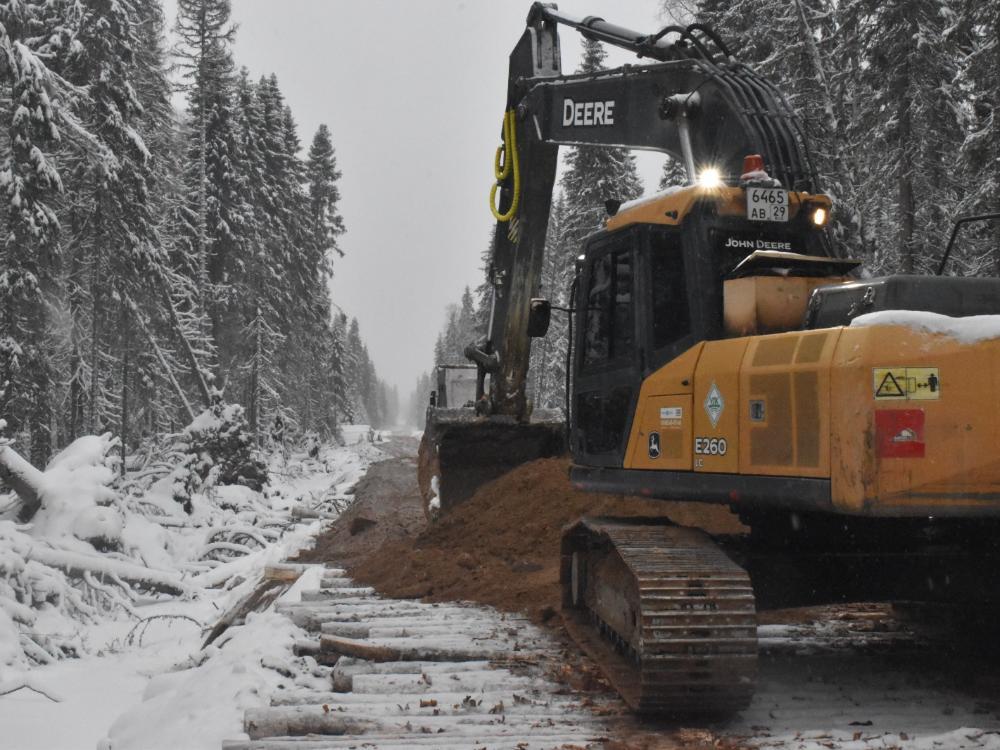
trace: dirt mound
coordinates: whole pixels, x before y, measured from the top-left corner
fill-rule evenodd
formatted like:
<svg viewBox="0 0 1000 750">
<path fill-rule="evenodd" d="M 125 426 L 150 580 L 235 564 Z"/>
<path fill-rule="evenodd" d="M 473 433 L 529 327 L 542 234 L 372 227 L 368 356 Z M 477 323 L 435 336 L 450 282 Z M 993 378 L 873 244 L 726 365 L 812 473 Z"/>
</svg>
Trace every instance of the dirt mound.
<svg viewBox="0 0 1000 750">
<path fill-rule="evenodd" d="M 558 610 L 560 599 L 558 584 L 560 535 L 564 526 L 582 515 L 668 516 L 677 523 L 702 527 L 713 533 L 737 532 L 742 529 L 737 519 L 724 507 L 685 503 L 666 503 L 621 496 L 578 492 L 569 485 L 567 459 L 541 459 L 524 465 L 484 486 L 469 500 L 414 537 L 389 541 L 368 555 L 349 564 L 353 578 L 376 587 L 383 595 L 402 598 L 419 597 L 435 601 L 472 600 L 510 611 L 523 611 L 542 621 Z"/>
</svg>

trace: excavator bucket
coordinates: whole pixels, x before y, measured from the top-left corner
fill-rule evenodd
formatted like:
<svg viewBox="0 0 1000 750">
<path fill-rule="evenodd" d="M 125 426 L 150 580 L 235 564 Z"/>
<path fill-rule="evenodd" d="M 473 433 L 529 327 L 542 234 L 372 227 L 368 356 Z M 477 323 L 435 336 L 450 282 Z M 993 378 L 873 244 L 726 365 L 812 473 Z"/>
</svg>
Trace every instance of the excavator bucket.
<svg viewBox="0 0 1000 750">
<path fill-rule="evenodd" d="M 418 455 L 418 479 L 427 518 L 434 518 L 468 499 L 483 485 L 522 464 L 535 459 L 560 455 L 565 452 L 565 424 L 559 415 L 546 413 L 529 422 L 519 422 L 508 416 L 476 416 L 474 410 L 466 408 L 432 408 L 428 410 L 427 420 Z"/>
</svg>

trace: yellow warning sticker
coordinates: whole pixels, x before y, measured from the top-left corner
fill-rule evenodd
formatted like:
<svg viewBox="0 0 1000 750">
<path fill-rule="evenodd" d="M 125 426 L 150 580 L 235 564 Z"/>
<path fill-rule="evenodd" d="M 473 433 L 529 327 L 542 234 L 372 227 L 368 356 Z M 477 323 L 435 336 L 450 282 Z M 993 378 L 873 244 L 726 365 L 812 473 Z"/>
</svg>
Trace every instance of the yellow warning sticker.
<svg viewBox="0 0 1000 750">
<path fill-rule="evenodd" d="M 893 367 L 891 368 L 873 368 L 873 391 L 875 400 L 936 400 L 940 398 L 941 384 L 937 367 Z"/>
<path fill-rule="evenodd" d="M 923 367 L 915 368 L 906 368 L 907 380 L 907 395 L 910 400 L 937 400 L 940 396 L 941 385 L 937 368 L 931 367 Z"/>
</svg>

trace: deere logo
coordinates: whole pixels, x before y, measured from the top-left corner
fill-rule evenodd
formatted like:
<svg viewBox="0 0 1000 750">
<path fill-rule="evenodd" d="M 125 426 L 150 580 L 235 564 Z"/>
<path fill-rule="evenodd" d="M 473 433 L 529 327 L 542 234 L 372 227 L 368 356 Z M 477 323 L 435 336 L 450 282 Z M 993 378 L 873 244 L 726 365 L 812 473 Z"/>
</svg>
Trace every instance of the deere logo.
<svg viewBox="0 0 1000 750">
<path fill-rule="evenodd" d="M 567 98 L 563 100 L 563 112 L 562 123 L 564 127 L 577 126 L 612 126 L 616 123 L 614 119 L 615 111 L 615 100 L 580 102 Z"/>
</svg>

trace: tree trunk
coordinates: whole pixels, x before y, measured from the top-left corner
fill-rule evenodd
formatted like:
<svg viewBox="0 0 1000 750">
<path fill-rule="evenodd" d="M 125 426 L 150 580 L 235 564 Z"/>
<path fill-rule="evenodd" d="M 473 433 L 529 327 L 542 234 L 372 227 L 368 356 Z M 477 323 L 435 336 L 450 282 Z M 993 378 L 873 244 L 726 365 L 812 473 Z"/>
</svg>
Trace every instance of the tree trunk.
<svg viewBox="0 0 1000 750">
<path fill-rule="evenodd" d="M 130 331 L 128 309 L 123 299 L 120 310 L 122 344 L 121 394 L 121 420 L 120 429 L 121 451 L 121 460 L 120 473 L 124 477 L 126 470 L 126 460 L 128 451 L 129 427 L 130 414 L 129 409 L 128 392 L 130 373 Z"/>
<path fill-rule="evenodd" d="M 32 364 L 31 368 L 33 381 L 31 385 L 32 399 L 33 403 L 30 414 L 30 428 L 31 434 L 30 457 L 37 466 L 44 466 L 48 461 L 52 452 L 52 420 L 51 397 L 52 375 L 46 350 L 47 344 L 44 334 L 44 324 L 40 320 L 32 336 L 37 336 L 33 344 Z M 42 313 L 38 312 L 39 317 L 43 317 Z"/>
<path fill-rule="evenodd" d="M 994 94 L 992 106 L 992 114 L 993 136 L 991 140 L 992 160 L 992 175 L 994 185 L 1000 185 L 1000 97 Z M 992 19 L 993 59 L 993 81 L 1000 91 L 1000 11 L 995 4 Z M 996 277 L 1000 277 L 1000 221 L 993 221 L 994 228 L 993 252 Z M 992 206 L 988 206 L 988 210 L 995 212 L 1000 212 L 1000 193 L 994 193 L 991 197 Z"/>
<path fill-rule="evenodd" d="M 193 377 L 203 400 L 204 408 L 209 408 L 212 403 L 212 398 L 208 383 L 198 361 L 195 353 L 190 343 L 184 333 L 171 298 L 168 283 L 161 274 L 156 281 L 160 286 L 161 295 L 173 329 L 180 343 L 182 351 L 187 359 Z"/>
<path fill-rule="evenodd" d="M 98 272 L 99 260 L 92 271 L 92 304 L 90 354 L 91 369 L 90 378 L 90 393 L 88 405 L 88 433 L 97 434 L 97 407 L 99 398 L 100 380 L 99 346 L 100 326 L 99 319 L 103 296 L 99 290 Z"/>
<path fill-rule="evenodd" d="M 185 409 L 190 421 L 194 420 L 196 416 L 184 391 L 177 380 L 154 336 L 139 313 L 135 304 L 130 298 L 126 297 L 126 301 L 131 308 L 141 331 L 152 349 L 163 370 L 164 375 L 170 383 Z"/>
<path fill-rule="evenodd" d="M 904 97 L 900 105 L 899 120 L 898 183 L 898 201 L 899 235 L 898 248 L 901 272 L 908 274 L 914 271 L 914 247 L 915 211 L 912 176 L 912 143 L 913 139 L 910 102 Z"/>
</svg>

